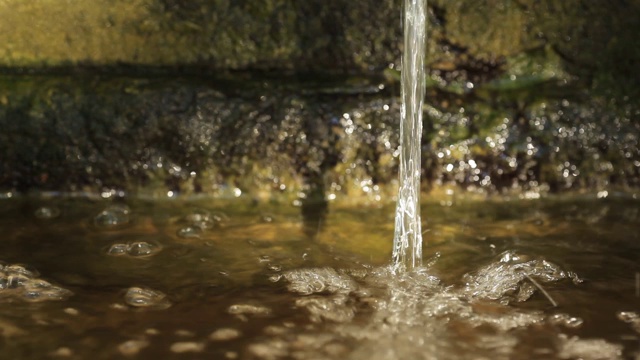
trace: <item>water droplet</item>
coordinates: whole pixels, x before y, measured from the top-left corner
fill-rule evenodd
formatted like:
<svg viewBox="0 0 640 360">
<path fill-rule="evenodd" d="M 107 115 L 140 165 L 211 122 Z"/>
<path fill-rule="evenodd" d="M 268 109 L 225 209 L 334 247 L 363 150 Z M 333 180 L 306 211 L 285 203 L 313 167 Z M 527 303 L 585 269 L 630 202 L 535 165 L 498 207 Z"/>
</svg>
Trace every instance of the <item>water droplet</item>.
<svg viewBox="0 0 640 360">
<path fill-rule="evenodd" d="M 122 225 L 127 224 L 130 220 L 130 209 L 128 206 L 120 204 L 117 204 L 109 206 L 95 217 L 94 221 L 96 225 L 104 227 L 110 227 Z"/>
<path fill-rule="evenodd" d="M 41 219 L 52 219 L 58 217 L 60 214 L 60 210 L 54 207 L 40 207 L 40 208 L 36 210 L 34 214 L 36 218 Z"/>
<path fill-rule="evenodd" d="M 127 290 L 125 297 L 125 302 L 129 305 L 134 307 L 158 309 L 167 309 L 171 304 L 164 293 L 148 288 L 132 287 Z"/>
</svg>

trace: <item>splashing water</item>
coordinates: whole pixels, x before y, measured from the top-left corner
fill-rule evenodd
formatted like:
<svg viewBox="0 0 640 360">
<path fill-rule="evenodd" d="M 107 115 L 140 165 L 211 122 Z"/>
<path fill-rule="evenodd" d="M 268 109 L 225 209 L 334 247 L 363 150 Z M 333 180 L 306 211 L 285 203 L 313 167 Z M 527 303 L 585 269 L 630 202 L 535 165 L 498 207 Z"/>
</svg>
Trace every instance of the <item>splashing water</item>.
<svg viewBox="0 0 640 360">
<path fill-rule="evenodd" d="M 400 167 L 399 174 L 400 184 L 396 212 L 393 252 L 393 262 L 396 272 L 421 266 L 422 256 L 422 237 L 419 202 L 420 190 L 422 118 L 422 111 L 425 89 L 425 78 L 424 63 L 426 40 L 426 0 L 405 0 L 404 33 L 404 52 L 402 64 L 402 100 L 400 134 Z"/>
</svg>

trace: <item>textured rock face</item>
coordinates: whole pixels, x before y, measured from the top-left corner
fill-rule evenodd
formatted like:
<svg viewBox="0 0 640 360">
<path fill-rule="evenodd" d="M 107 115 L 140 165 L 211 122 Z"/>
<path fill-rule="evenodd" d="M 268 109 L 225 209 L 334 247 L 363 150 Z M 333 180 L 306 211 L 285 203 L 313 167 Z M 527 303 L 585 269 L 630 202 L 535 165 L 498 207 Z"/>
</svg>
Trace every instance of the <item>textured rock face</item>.
<svg viewBox="0 0 640 360">
<path fill-rule="evenodd" d="M 4 189 L 97 191 L 115 189 L 231 195 L 236 191 L 270 194 L 305 191 L 318 196 L 326 193 L 375 196 L 384 194 L 386 187 L 396 179 L 399 109 L 397 84 L 390 80 L 364 78 L 333 82 L 274 78 L 167 78 L 119 78 L 86 75 L 73 77 L 29 76 L 4 76 L 5 90 L 0 93 L 0 153 L 4 155 L 0 167 L 0 187 Z M 467 187 L 501 190 L 602 188 L 609 185 L 638 186 L 640 158 L 638 151 L 639 126 L 623 107 L 615 111 L 567 92 L 565 88 L 545 80 L 529 89 L 519 82 L 494 82 L 458 94 L 450 88 L 429 87 L 430 104 L 426 112 L 423 147 L 423 168 L 426 187 L 451 182 Z M 542 102 L 535 94 L 547 92 Z"/>
<path fill-rule="evenodd" d="M 353 2 L 349 1 L 326 2 L 322 1 L 256 0 L 247 1 L 209 0 L 178 1 L 172 0 L 99 0 L 88 3 L 80 2 L 64 3 L 40 0 L 27 2 L 8 0 L 0 3 L 0 29 L 3 39 L 0 49 L 0 64 L 6 66 L 65 66 L 78 64 L 98 66 L 124 64 L 147 66 L 199 65 L 219 69 L 351 69 L 385 65 L 398 58 L 397 36 L 400 32 L 398 2 L 393 0 Z"/>
<path fill-rule="evenodd" d="M 233 194 L 235 190 L 272 193 L 303 190 L 316 195 L 341 192 L 375 196 L 396 178 L 398 103 L 398 68 L 401 52 L 400 1 L 296 1 L 152 0 L 75 2 L 61 6 L 57 2 L 0 0 L 0 96 L 0 190 L 90 190 L 115 189 Z M 638 79 L 640 48 L 636 42 L 640 4 L 624 0 L 596 3 L 587 0 L 553 1 L 518 0 L 429 1 L 428 87 L 423 142 L 424 187 L 451 182 L 467 187 L 501 190 L 602 188 L 611 185 L 638 186 L 640 177 Z"/>
</svg>

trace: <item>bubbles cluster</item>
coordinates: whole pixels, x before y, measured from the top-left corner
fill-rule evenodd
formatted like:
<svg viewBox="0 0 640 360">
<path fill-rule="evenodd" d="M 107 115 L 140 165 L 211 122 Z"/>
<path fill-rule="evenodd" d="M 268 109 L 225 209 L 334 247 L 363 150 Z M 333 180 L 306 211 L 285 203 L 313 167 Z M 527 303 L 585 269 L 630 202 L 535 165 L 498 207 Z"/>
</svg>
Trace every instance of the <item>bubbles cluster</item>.
<svg viewBox="0 0 640 360">
<path fill-rule="evenodd" d="M 194 239 L 200 238 L 203 233 L 207 230 L 223 226 L 228 220 L 227 215 L 219 212 L 213 213 L 203 209 L 196 209 L 185 217 L 183 222 L 187 225 L 180 228 L 177 232 L 178 236 L 185 239 Z"/>
<path fill-rule="evenodd" d="M 507 251 L 475 271 L 464 275 L 460 286 L 448 286 L 432 274 L 430 268 L 436 261 L 429 261 L 427 266 L 403 273 L 396 273 L 391 266 L 358 270 L 338 270 L 327 268 L 295 269 L 272 276 L 271 281 L 283 281 L 289 290 L 297 295 L 295 307 L 306 311 L 312 323 L 332 323 L 330 332 L 311 327 L 291 329 L 283 328 L 268 331 L 269 336 L 249 345 L 247 351 L 257 358 L 339 358 L 349 351 L 352 358 L 388 359 L 393 358 L 459 358 L 458 350 L 451 347 L 450 340 L 480 328 L 492 328 L 492 333 L 477 332 L 477 341 L 465 344 L 470 352 L 488 354 L 511 354 L 517 351 L 519 340 L 513 331 L 519 329 L 534 329 L 543 324 L 558 325 L 570 329 L 582 326 L 582 319 L 563 313 L 547 316 L 541 311 L 521 309 L 507 305 L 511 302 L 528 300 L 536 291 L 544 292 L 540 285 L 568 279 L 578 284 L 581 280 L 574 274 L 548 261 L 512 251 Z M 602 340 L 592 342 L 575 338 L 568 338 L 557 345 L 555 352 L 559 354 L 583 354 L 582 350 L 596 344 L 604 346 L 607 354 L 617 354 L 620 349 Z M 352 338 L 366 339 L 366 345 L 352 350 L 344 347 Z M 636 317 L 625 313 L 619 318 L 630 323 Z M 363 323 L 359 322 L 361 312 L 367 313 L 370 319 Z M 545 349 L 554 354 L 554 349 Z M 428 353 L 432 357 L 421 357 Z M 532 279 L 538 284 L 533 286 Z"/>
<path fill-rule="evenodd" d="M 38 278 L 38 272 L 17 264 L 9 265 L 0 263 L 0 299 L 11 298 L 15 298 L 30 302 L 39 302 L 51 300 L 63 300 L 72 295 L 71 291 L 54 285 L 42 279 Z"/>
<path fill-rule="evenodd" d="M 146 257 L 151 256 L 157 254 L 161 250 L 161 246 L 155 243 L 143 241 L 135 241 L 137 242 L 125 243 L 118 243 L 111 245 L 109 249 L 107 250 L 107 254 L 113 256 L 125 256 L 137 258 L 140 257 Z"/>
</svg>

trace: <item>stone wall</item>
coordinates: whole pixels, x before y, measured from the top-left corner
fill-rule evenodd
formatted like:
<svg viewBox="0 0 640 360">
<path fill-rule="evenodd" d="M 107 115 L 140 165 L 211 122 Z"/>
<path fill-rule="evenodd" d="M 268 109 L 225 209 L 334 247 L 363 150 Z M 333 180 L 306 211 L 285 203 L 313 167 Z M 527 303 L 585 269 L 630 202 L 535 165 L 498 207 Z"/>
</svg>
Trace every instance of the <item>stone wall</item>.
<svg viewBox="0 0 640 360">
<path fill-rule="evenodd" d="M 318 189 L 325 193 L 362 193 L 373 196 L 395 180 L 401 44 L 401 5 L 399 0 L 368 1 L 214 0 L 102 0 L 79 2 L 0 0 L 0 176 L 0 190 L 88 190 L 116 189 L 233 194 L 236 190 L 266 193 Z M 635 39 L 640 29 L 640 3 L 624 0 L 597 2 L 587 0 L 551 1 L 518 0 L 446 1 L 429 1 L 428 85 L 423 147 L 424 188 L 449 183 L 490 191 L 541 189 L 551 190 L 638 186 L 640 163 L 639 80 L 640 48 Z"/>
</svg>

